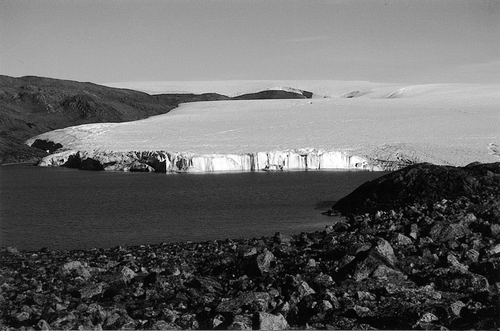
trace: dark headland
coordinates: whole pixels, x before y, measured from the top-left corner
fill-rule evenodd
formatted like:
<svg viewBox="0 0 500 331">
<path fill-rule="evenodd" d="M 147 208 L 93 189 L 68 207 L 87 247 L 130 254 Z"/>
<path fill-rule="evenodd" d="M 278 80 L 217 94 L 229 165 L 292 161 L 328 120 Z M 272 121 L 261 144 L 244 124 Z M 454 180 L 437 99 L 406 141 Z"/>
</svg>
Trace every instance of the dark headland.
<svg viewBox="0 0 500 331">
<path fill-rule="evenodd" d="M 55 329 L 364 329 L 406 329 L 429 330 L 464 329 L 498 329 L 500 325 L 500 163 L 454 167 L 417 164 L 394 172 L 363 185 L 332 207 L 344 215 L 343 220 L 317 232 L 292 235 L 278 233 L 272 237 L 192 243 L 165 244 L 69 251 L 42 250 L 35 252 L 19 251 L 14 248 L 4 248 L 0 253 L 0 329 Z"/>
</svg>

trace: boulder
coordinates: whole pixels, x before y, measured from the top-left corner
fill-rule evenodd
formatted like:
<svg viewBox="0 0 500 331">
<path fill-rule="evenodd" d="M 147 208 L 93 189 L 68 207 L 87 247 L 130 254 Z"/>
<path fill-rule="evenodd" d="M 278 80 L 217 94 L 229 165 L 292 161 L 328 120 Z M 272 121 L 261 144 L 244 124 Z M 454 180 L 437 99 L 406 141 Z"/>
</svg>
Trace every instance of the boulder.
<svg viewBox="0 0 500 331">
<path fill-rule="evenodd" d="M 91 298 L 102 293 L 103 292 L 103 288 L 102 284 L 91 284 L 84 287 L 79 291 L 82 299 Z"/>
<path fill-rule="evenodd" d="M 216 307 L 216 311 L 220 313 L 229 313 L 238 314 L 242 312 L 245 307 L 252 310 L 257 311 L 267 311 L 269 304 L 271 299 L 269 294 L 265 292 L 244 292 L 234 298 L 224 300 Z"/>
<path fill-rule="evenodd" d="M 252 330 L 252 326 L 253 324 L 251 316 L 243 315 L 238 315 L 233 318 L 233 319 L 232 323 L 226 328 L 229 330 Z"/>
<path fill-rule="evenodd" d="M 279 314 L 275 315 L 263 312 L 257 312 L 254 317 L 255 321 L 256 329 L 261 330 L 285 330 L 289 329 L 289 325 L 283 315 Z"/>
<path fill-rule="evenodd" d="M 274 266 L 276 261 L 275 257 L 272 252 L 271 253 L 268 249 L 264 249 L 264 251 L 258 255 L 257 254 L 256 261 L 257 267 L 262 275 L 270 272 Z"/>
<path fill-rule="evenodd" d="M 61 268 L 61 272 L 63 275 L 67 275 L 71 272 L 74 271 L 77 275 L 82 277 L 85 279 L 87 279 L 91 277 L 90 273 L 84 265 L 79 261 L 72 261 L 64 264 Z"/>
<path fill-rule="evenodd" d="M 137 276 L 137 275 L 133 270 L 126 266 L 122 268 L 121 271 L 122 278 L 125 283 L 129 283 L 133 278 Z"/>
</svg>

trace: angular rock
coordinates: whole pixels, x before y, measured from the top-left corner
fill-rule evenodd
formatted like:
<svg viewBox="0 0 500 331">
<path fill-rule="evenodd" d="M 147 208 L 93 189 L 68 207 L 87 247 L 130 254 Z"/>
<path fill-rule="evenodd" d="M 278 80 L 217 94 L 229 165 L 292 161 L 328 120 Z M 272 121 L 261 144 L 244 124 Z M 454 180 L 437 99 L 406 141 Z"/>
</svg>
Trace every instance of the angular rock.
<svg viewBox="0 0 500 331">
<path fill-rule="evenodd" d="M 363 291 L 357 291 L 357 295 L 359 300 L 362 301 L 368 300 L 369 301 L 374 301 L 376 300 L 376 296 L 373 294 L 369 292 Z"/>
<path fill-rule="evenodd" d="M 98 283 L 100 284 L 94 284 L 88 285 L 84 287 L 80 290 L 81 298 L 84 299 L 91 298 L 102 293 L 103 292 L 103 288 L 102 284 Z"/>
<path fill-rule="evenodd" d="M 435 315 L 429 312 L 425 313 L 424 313 L 422 317 L 419 320 L 419 322 L 426 323 L 431 323 L 439 320 L 439 318 Z"/>
<path fill-rule="evenodd" d="M 50 330 L 51 327 L 50 326 L 48 322 L 43 319 L 42 319 L 38 321 L 37 326 L 38 329 L 44 331 Z"/>
<path fill-rule="evenodd" d="M 301 299 L 306 296 L 317 293 L 309 286 L 309 284 L 308 283 L 304 281 L 300 281 L 297 287 L 297 290 L 299 299 Z"/>
<path fill-rule="evenodd" d="M 454 301 L 450 306 L 450 308 L 452 312 L 455 316 L 460 317 L 460 313 L 462 309 L 462 308 L 466 306 L 462 301 Z"/>
<path fill-rule="evenodd" d="M 222 291 L 223 289 L 222 285 L 217 281 L 211 278 L 207 277 L 195 277 L 195 278 L 187 284 L 191 286 L 202 289 L 204 291 L 214 293 L 218 293 Z"/>
<path fill-rule="evenodd" d="M 391 268 L 385 265 L 381 264 L 375 269 L 371 275 L 374 278 L 387 281 L 391 281 L 395 283 L 406 280 L 408 278 L 405 274 L 400 271 Z"/>
<path fill-rule="evenodd" d="M 339 309 L 341 308 L 341 304 L 339 300 L 335 295 L 335 294 L 328 290 L 327 290 L 324 297 L 327 300 L 332 303 L 334 309 Z"/>
<path fill-rule="evenodd" d="M 368 316 L 372 316 L 373 314 L 370 308 L 358 305 L 355 305 L 354 308 L 352 308 L 358 317 L 363 318 Z"/>
<path fill-rule="evenodd" d="M 183 314 L 176 322 L 182 329 L 187 330 L 199 329 L 199 323 L 196 318 L 196 314 Z"/>
<path fill-rule="evenodd" d="M 217 314 L 212 320 L 212 328 L 216 328 L 220 325 L 224 323 L 225 319 L 223 315 Z"/>
<path fill-rule="evenodd" d="M 468 266 L 465 265 L 459 262 L 456 256 L 452 254 L 448 254 L 447 259 L 447 261 L 450 266 L 465 272 L 468 270 Z"/>
<path fill-rule="evenodd" d="M 292 238 L 290 235 L 284 234 L 280 232 L 277 232 L 274 237 L 274 241 L 277 243 L 281 245 L 289 246 L 291 244 Z"/>
<path fill-rule="evenodd" d="M 257 248 L 253 246 L 245 245 L 242 245 L 238 246 L 238 251 L 240 256 L 245 257 L 256 255 L 258 252 Z"/>
<path fill-rule="evenodd" d="M 233 322 L 229 325 L 227 329 L 230 330 L 252 330 L 252 326 L 253 322 L 252 323 L 252 318 L 245 315 L 238 315 L 234 317 Z"/>
<path fill-rule="evenodd" d="M 265 249 L 264 249 L 264 251 L 258 255 L 257 256 L 256 260 L 257 266 L 261 274 L 265 274 L 270 272 L 274 266 L 276 261 L 275 257 L 269 250 Z"/>
<path fill-rule="evenodd" d="M 182 329 L 180 327 L 176 325 L 162 320 L 158 320 L 153 323 L 149 329 L 154 330 L 178 330 Z"/>
<path fill-rule="evenodd" d="M 64 264 L 61 268 L 61 272 L 65 275 L 72 271 L 75 271 L 77 275 L 78 275 L 86 279 L 90 278 L 91 276 L 90 272 L 88 271 L 80 261 L 72 261 Z"/>
<path fill-rule="evenodd" d="M 408 237 L 403 234 L 399 233 L 397 233 L 394 238 L 393 241 L 394 244 L 400 246 L 408 246 L 413 244 L 413 243 L 412 239 Z"/>
<path fill-rule="evenodd" d="M 253 317 L 256 321 L 256 325 L 258 330 L 285 330 L 289 329 L 289 325 L 283 315 L 279 314 L 275 315 L 263 312 L 259 312 Z"/>
<path fill-rule="evenodd" d="M 335 282 L 331 276 L 321 273 L 314 278 L 312 283 L 314 288 L 318 291 L 322 291 L 331 287 L 335 285 Z"/>
<path fill-rule="evenodd" d="M 241 294 L 237 297 L 232 299 L 222 301 L 216 308 L 216 311 L 220 313 L 229 313 L 238 314 L 242 312 L 242 307 L 247 306 L 257 310 L 266 311 L 271 299 L 269 294 L 265 292 L 246 292 Z"/>
<path fill-rule="evenodd" d="M 14 315 L 15 320 L 19 321 L 20 322 L 26 321 L 26 320 L 30 319 L 30 313 L 25 311 L 23 311 Z"/>
<path fill-rule="evenodd" d="M 478 251 L 474 249 L 469 249 L 471 250 L 467 250 L 464 255 L 465 255 L 465 258 L 470 262 L 478 262 L 480 254 Z"/>
<path fill-rule="evenodd" d="M 470 272 L 457 269 L 450 269 L 440 268 L 435 271 L 434 277 L 431 278 L 439 288 L 448 291 L 467 293 L 474 293 L 488 291 L 489 287 L 489 283 L 486 277 Z"/>
<path fill-rule="evenodd" d="M 125 266 L 121 269 L 121 273 L 123 280 L 125 283 L 129 283 L 133 278 L 137 276 L 137 274 L 131 269 Z"/>
<path fill-rule="evenodd" d="M 498 244 L 497 244 L 493 246 L 489 249 L 488 248 L 487 253 L 491 255 L 495 255 L 500 254 L 500 243 Z"/>
<path fill-rule="evenodd" d="M 375 252 L 383 258 L 387 263 L 390 267 L 395 267 L 397 262 L 397 259 L 394 253 L 394 251 L 392 247 L 389 242 L 384 239 L 380 238 L 379 239 L 375 248 Z"/>
<path fill-rule="evenodd" d="M 437 242 L 444 242 L 452 240 L 460 239 L 467 235 L 470 231 L 466 225 L 459 223 L 455 223 L 439 222 L 434 225 L 431 229 L 430 234 L 431 239 Z"/>
<path fill-rule="evenodd" d="M 410 225 L 410 231 L 409 236 L 415 240 L 418 238 L 419 230 L 418 225 L 414 223 Z"/>
<path fill-rule="evenodd" d="M 360 281 L 369 277 L 370 277 L 375 270 L 394 270 L 395 264 L 397 263 L 397 259 L 395 255 L 392 247 L 388 242 L 383 239 L 379 239 L 376 246 L 367 253 L 358 254 L 355 261 L 356 265 L 353 273 L 353 277 L 356 281 Z M 376 277 L 380 277 L 379 273 Z"/>
<path fill-rule="evenodd" d="M 332 303 L 330 301 L 326 300 L 322 300 L 319 304 L 318 307 L 318 311 L 321 312 L 326 312 L 330 310 L 334 309 L 334 307 Z"/>
</svg>

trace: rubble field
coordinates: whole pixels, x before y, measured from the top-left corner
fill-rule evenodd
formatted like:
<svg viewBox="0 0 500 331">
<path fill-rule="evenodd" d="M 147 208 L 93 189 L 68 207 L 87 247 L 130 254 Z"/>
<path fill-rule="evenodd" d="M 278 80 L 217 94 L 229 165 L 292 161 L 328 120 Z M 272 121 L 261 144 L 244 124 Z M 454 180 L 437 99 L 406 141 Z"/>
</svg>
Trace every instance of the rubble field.
<svg viewBox="0 0 500 331">
<path fill-rule="evenodd" d="M 0 329 L 48 330 L 53 329 L 352 329 L 499 329 L 500 322 L 500 162 L 459 167 L 417 164 L 389 174 L 363 185 L 335 205 L 329 213 L 342 212 L 344 219 L 314 233 L 289 234 L 277 233 L 272 237 L 217 241 L 176 243 L 68 251 L 20 251 L 11 247 L 1 249 L 0 256 Z"/>
</svg>

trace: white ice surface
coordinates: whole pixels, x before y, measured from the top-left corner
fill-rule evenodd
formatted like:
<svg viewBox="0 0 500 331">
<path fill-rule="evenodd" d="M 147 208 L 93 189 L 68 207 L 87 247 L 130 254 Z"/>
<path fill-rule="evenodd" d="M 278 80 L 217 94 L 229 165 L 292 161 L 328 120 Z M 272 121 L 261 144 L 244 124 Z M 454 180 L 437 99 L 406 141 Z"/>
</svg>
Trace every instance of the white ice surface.
<svg viewBox="0 0 500 331">
<path fill-rule="evenodd" d="M 154 151 L 185 152 L 197 154 L 240 154 L 279 150 L 314 149 L 329 151 L 343 151 L 349 155 L 385 160 L 407 159 L 438 164 L 463 165 L 474 161 L 487 162 L 500 161 L 500 85 L 460 84 L 441 84 L 410 86 L 401 86 L 363 82 L 288 81 L 240 82 L 166 82 L 155 86 L 148 85 L 149 92 L 190 92 L 194 93 L 213 92 L 231 95 L 284 86 L 306 90 L 329 97 L 323 98 L 292 100 L 264 100 L 201 102 L 184 104 L 167 114 L 127 123 L 109 123 L 82 125 L 45 133 L 29 140 L 28 145 L 36 139 L 46 139 L 63 144 L 65 150 L 92 151 Z M 353 91 L 360 91 L 361 96 L 348 99 L 339 97 Z M 144 84 L 134 88 L 145 90 Z"/>
</svg>

